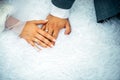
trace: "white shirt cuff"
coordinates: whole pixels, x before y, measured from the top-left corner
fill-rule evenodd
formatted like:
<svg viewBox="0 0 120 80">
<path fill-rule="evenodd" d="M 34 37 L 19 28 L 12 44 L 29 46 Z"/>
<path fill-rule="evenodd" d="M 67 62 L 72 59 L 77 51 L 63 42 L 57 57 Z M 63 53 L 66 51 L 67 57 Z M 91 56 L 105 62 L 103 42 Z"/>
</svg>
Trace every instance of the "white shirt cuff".
<svg viewBox="0 0 120 80">
<path fill-rule="evenodd" d="M 69 16 L 69 9 L 65 9 L 59 8 L 55 6 L 51 3 L 51 9 L 50 14 L 57 17 L 62 18 L 68 18 Z"/>
</svg>

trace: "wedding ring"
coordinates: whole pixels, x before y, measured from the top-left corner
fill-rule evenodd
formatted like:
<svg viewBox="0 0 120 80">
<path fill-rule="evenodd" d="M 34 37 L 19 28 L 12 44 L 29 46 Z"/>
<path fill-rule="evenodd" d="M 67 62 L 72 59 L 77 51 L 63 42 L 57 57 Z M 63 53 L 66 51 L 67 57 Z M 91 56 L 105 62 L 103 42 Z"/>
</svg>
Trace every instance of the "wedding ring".
<svg viewBox="0 0 120 80">
<path fill-rule="evenodd" d="M 48 30 L 44 30 L 47 32 L 48 32 Z"/>
</svg>

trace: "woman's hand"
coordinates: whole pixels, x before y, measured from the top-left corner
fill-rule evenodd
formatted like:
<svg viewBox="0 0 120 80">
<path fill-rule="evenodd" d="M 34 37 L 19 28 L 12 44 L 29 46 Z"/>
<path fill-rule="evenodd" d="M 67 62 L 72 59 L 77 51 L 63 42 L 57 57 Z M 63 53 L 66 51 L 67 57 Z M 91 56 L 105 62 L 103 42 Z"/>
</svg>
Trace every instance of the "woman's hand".
<svg viewBox="0 0 120 80">
<path fill-rule="evenodd" d="M 26 22 L 26 23 L 20 35 L 21 38 L 23 38 L 29 43 L 33 46 L 37 46 L 34 44 L 36 43 L 41 46 L 47 48 L 48 47 L 52 47 L 54 45 L 55 39 L 55 38 L 51 36 L 51 35 L 44 31 L 40 28 L 37 26 L 41 24 L 45 24 L 48 22 L 45 20 L 32 20 L 34 21 L 30 21 Z"/>
</svg>

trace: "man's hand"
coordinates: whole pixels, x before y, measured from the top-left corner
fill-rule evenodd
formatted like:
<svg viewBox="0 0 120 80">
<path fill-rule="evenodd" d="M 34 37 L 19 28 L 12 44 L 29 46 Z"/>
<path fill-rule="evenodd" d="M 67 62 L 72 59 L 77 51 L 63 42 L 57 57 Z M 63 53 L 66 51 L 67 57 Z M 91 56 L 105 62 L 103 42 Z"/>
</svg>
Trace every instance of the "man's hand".
<svg viewBox="0 0 120 80">
<path fill-rule="evenodd" d="M 70 23 L 69 23 L 68 19 L 63 19 L 50 15 L 49 14 L 47 18 L 48 22 L 48 23 L 43 26 L 42 29 L 43 30 L 50 34 L 51 35 L 52 35 L 56 40 L 61 29 L 66 28 L 65 34 L 69 34 L 71 31 Z"/>
<path fill-rule="evenodd" d="M 46 24 L 47 22 L 48 21 L 40 20 L 32 20 L 34 21 L 30 21 L 26 22 L 26 24 L 23 29 L 23 30 L 20 35 L 20 37 L 24 38 L 25 40 L 33 46 L 37 46 L 34 44 L 37 43 L 37 44 L 42 46 L 43 47 L 52 47 L 53 45 L 53 43 L 55 40 L 53 37 L 46 32 L 39 28 L 38 25 L 42 24 Z"/>
</svg>

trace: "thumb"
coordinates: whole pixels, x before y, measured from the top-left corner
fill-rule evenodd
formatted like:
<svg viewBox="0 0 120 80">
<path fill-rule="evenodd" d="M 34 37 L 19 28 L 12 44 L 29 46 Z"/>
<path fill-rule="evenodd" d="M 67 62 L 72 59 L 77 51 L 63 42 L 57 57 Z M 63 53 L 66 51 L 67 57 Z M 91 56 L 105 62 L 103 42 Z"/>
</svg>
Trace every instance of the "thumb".
<svg viewBox="0 0 120 80">
<path fill-rule="evenodd" d="M 71 27 L 69 22 L 66 23 L 66 27 L 65 34 L 67 35 L 71 33 Z"/>
<path fill-rule="evenodd" d="M 41 24 L 45 24 L 49 21 L 47 20 L 34 20 L 33 23 L 37 24 L 37 25 Z"/>
</svg>

